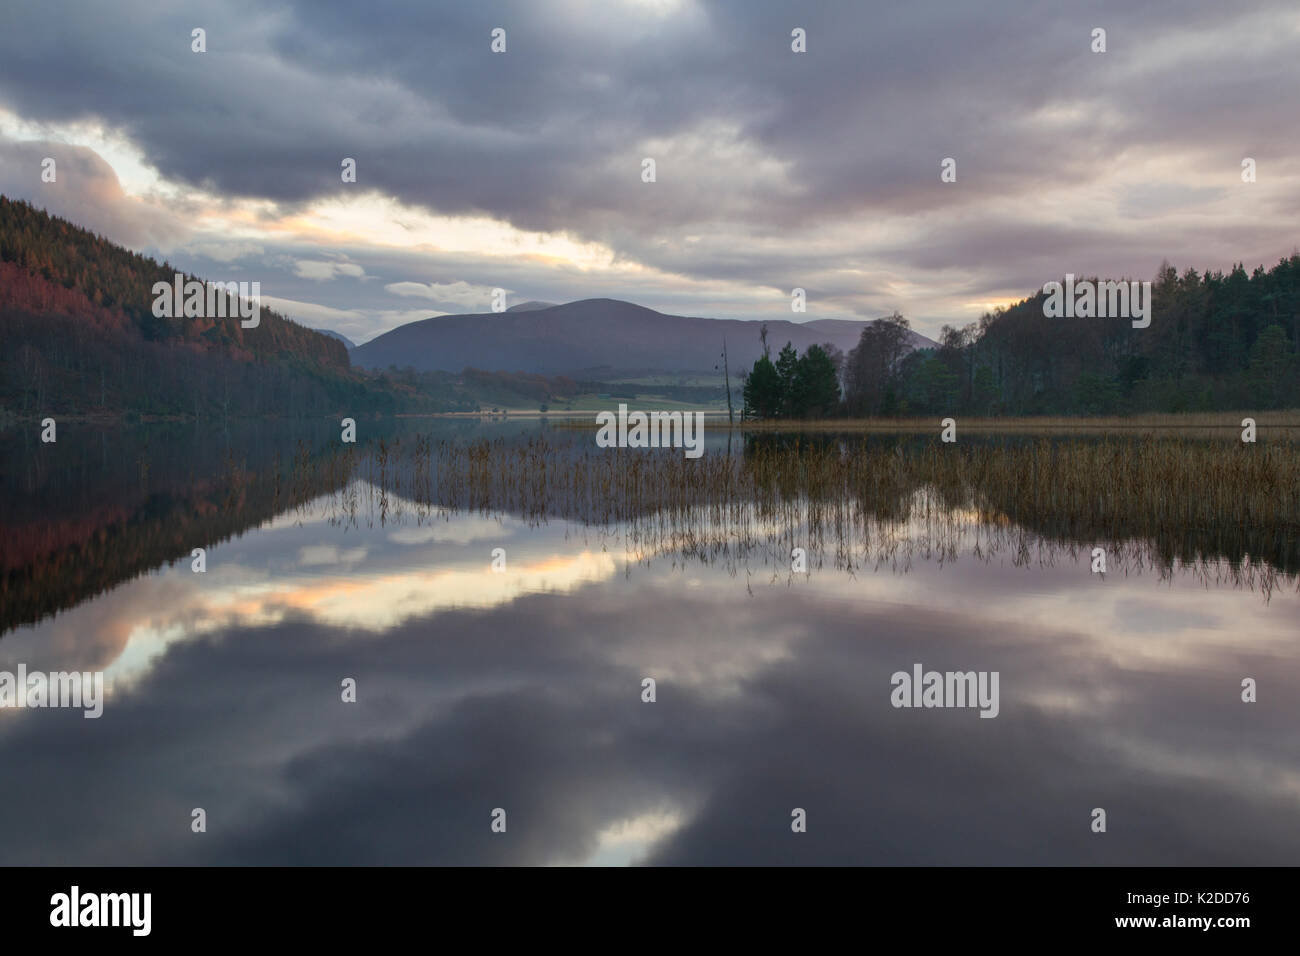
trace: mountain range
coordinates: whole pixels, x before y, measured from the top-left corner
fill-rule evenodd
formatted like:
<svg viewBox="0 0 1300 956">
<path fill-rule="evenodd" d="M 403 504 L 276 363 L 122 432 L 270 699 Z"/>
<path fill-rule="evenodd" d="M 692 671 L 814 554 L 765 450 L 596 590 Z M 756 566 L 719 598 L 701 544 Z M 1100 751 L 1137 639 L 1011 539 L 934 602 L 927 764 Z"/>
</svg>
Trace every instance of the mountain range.
<svg viewBox="0 0 1300 956">
<path fill-rule="evenodd" d="M 529 301 L 502 312 L 445 315 L 408 323 L 348 351 L 353 364 L 367 368 L 410 367 L 420 371 L 459 371 L 467 367 L 582 377 L 632 371 L 709 372 L 721 364 L 724 340 L 732 373 L 747 371 L 764 350 L 760 332 L 764 322 L 671 315 L 625 301 L 599 297 L 562 304 Z M 801 354 L 809 345 L 830 343 L 846 353 L 857 345 L 863 328 L 873 320 L 820 319 L 802 323 L 767 319 L 767 344 L 773 355 L 789 341 Z M 933 348 L 937 343 L 913 331 L 912 348 Z"/>
<path fill-rule="evenodd" d="M 348 350 L 352 349 L 356 347 L 356 343 L 340 333 L 327 329 L 319 328 L 313 330 L 319 333 L 335 339 L 343 343 Z"/>
</svg>

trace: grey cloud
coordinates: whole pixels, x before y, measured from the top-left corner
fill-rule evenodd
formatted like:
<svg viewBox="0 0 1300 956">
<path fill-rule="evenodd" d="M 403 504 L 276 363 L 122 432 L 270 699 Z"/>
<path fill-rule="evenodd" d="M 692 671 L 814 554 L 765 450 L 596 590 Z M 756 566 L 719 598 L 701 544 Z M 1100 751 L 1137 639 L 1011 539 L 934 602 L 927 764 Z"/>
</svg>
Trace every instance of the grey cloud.
<svg viewBox="0 0 1300 956">
<path fill-rule="evenodd" d="M 411 3 L 375 7 L 337 2 L 299 4 L 272 18 L 241 2 L 159 15 L 152 5 L 16 7 L 0 47 L 0 99 L 25 117 L 46 120 L 98 117 L 133 137 L 164 176 L 237 196 L 267 197 L 289 205 L 340 193 L 339 159 L 357 157 L 361 184 L 443 214 L 487 213 L 525 229 L 560 231 L 609 244 L 617 255 L 702 280 L 770 285 L 819 284 L 846 310 L 871 315 L 885 302 L 874 287 L 852 289 L 851 248 L 826 261 L 804 251 L 823 230 L 860 222 L 864 237 L 878 224 L 929 216 L 947 219 L 960 244 L 923 229 L 887 249 L 865 237 L 859 256 L 909 266 L 939 284 L 949 269 L 980 270 L 989 289 L 1036 285 L 1079 262 L 1135 275 L 1166 256 L 1184 265 L 1225 267 L 1238 258 L 1270 259 L 1290 250 L 1285 221 L 1294 211 L 1294 190 L 1280 190 L 1272 201 L 1275 217 L 1232 248 L 1212 216 L 1199 228 L 1169 228 L 1163 214 L 1202 208 L 1215 193 L 1152 183 L 1158 194 L 1128 194 L 1121 225 L 1006 216 L 991 229 L 1004 203 L 1068 185 L 1080 214 L 1117 171 L 1145 156 L 1167 157 L 1170 169 L 1223 167 L 1227 189 L 1242 155 L 1258 153 L 1271 174 L 1294 183 L 1300 135 L 1291 117 L 1300 41 L 1285 40 L 1290 3 L 1258 0 L 1227 10 L 1211 0 L 1181 3 L 1176 12 L 1124 2 L 1064 3 L 881 5 L 684 2 L 666 17 L 631 4 Z M 659 182 L 640 183 L 639 160 L 656 141 Z M 194 24 L 208 28 L 209 54 L 191 54 L 187 37 Z M 795 24 L 808 29 L 809 53 L 789 53 L 789 31 Z M 1109 29 L 1107 54 L 1087 50 L 1093 25 Z M 489 53 L 489 30 L 508 28 L 508 53 Z M 939 183 L 939 160 L 957 158 L 958 184 Z M 1014 257 L 1019 249 L 1035 252 L 1034 269 Z"/>
<path fill-rule="evenodd" d="M 184 234 L 184 230 L 169 211 L 150 202 L 125 195 L 115 171 L 95 151 L 83 146 L 47 141 L 14 141 L 0 136 L 0 194 L 25 197 L 53 214 L 137 248 L 169 244 Z M 42 181 L 42 163 L 47 157 L 55 160 L 55 182 Z"/>
</svg>

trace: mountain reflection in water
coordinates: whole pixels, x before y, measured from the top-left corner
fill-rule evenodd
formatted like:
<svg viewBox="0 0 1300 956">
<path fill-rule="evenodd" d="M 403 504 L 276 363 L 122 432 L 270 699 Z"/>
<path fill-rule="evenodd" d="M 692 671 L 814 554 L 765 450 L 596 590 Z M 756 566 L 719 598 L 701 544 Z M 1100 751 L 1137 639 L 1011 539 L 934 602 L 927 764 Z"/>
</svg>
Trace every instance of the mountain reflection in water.
<svg viewBox="0 0 1300 956">
<path fill-rule="evenodd" d="M 61 432 L 58 450 L 6 445 L 1 669 L 104 670 L 109 693 L 99 721 L 63 710 L 0 711 L 0 760 L 24 781 L 0 797 L 0 863 L 781 863 L 1282 864 L 1295 860 L 1299 754 L 1294 450 L 1283 444 L 1242 451 L 1225 443 L 1007 440 L 945 448 L 920 439 L 802 436 L 715 439 L 703 458 L 598 450 L 587 431 L 518 427 L 503 433 L 449 423 L 339 449 L 336 432 L 211 439 Z M 920 662 L 927 668 L 1000 672 L 1001 713 L 892 708 L 890 675 Z M 1259 703 L 1240 701 L 1244 677 L 1259 680 Z M 1108 833 L 1090 832 L 1092 808 L 1107 809 Z M 192 808 L 207 810 L 208 833 L 190 832 Z M 791 809 L 807 810 L 807 833 L 790 832 Z M 206 573 L 189 570 L 193 547 L 206 547 Z M 1108 574 L 1091 573 L 1093 548 L 1107 552 Z M 791 571 L 792 549 L 806 548 L 808 573 Z M 495 807 L 508 811 L 507 833 L 489 829 Z M 355 678 L 358 703 L 342 703 L 340 685 Z M 656 702 L 641 701 L 645 677 L 656 679 Z M 1198 496 L 1172 494 L 1200 474 Z"/>
</svg>

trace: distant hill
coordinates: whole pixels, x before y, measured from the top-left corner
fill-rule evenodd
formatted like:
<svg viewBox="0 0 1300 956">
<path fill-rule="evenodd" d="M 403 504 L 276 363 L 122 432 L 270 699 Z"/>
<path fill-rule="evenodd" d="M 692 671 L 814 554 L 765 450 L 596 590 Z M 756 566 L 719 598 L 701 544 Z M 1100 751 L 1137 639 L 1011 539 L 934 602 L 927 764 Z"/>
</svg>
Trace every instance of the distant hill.
<svg viewBox="0 0 1300 956">
<path fill-rule="evenodd" d="M 344 335 L 329 329 L 314 329 L 314 331 L 341 341 L 348 350 L 356 348 L 356 344 Z"/>
<path fill-rule="evenodd" d="M 588 299 L 561 305 L 525 303 L 505 312 L 439 316 L 402 325 L 350 351 L 353 364 L 367 368 L 412 367 L 418 370 L 458 371 L 467 367 L 557 375 L 577 373 L 592 369 L 618 370 L 711 371 L 720 361 L 725 337 L 732 374 L 746 371 L 761 354 L 760 322 L 670 315 L 625 301 L 609 299 Z M 768 320 L 768 345 L 774 355 L 788 340 L 802 353 L 811 344 L 831 343 L 846 352 L 856 345 L 866 321 L 820 320 L 802 324 L 783 320 Z M 913 332 L 913 348 L 935 347 L 935 342 Z"/>
<path fill-rule="evenodd" d="M 530 300 L 525 302 L 512 306 L 505 310 L 508 312 L 518 312 L 535 311 L 554 307 L 557 304 L 538 300 Z"/>
</svg>

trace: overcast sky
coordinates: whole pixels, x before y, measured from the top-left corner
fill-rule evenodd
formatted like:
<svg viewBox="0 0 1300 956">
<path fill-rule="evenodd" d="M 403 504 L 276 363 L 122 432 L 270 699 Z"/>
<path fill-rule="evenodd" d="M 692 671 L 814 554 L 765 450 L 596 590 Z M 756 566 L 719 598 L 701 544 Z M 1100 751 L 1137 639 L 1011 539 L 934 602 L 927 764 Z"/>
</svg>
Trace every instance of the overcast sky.
<svg viewBox="0 0 1300 956">
<path fill-rule="evenodd" d="M 444 312 L 487 312 L 493 287 L 508 289 L 510 302 L 617 296 L 673 313 L 748 318 L 872 318 L 898 309 L 927 335 L 1023 297 L 1064 272 L 1150 279 L 1163 259 L 1200 270 L 1272 264 L 1295 249 L 1300 208 L 1300 6 L 1293 0 L 1179 0 L 1175 2 L 997 0 L 896 3 L 651 0 L 333 2 L 177 4 L 148 0 L 71 4 L 49 1 L 0 9 L 0 189 L 209 279 L 261 281 L 264 298 L 297 320 L 363 340 L 400 323 Z M 792 288 L 807 289 L 808 313 L 790 313 Z M 357 160 L 357 183 L 341 182 L 343 158 Z M 57 160 L 57 182 L 41 182 L 41 160 Z M 791 51 L 792 29 L 806 29 L 807 53 Z M 941 161 L 955 158 L 957 182 L 941 182 Z M 1257 182 L 1242 183 L 1242 159 L 1256 160 Z M 506 30 L 506 52 L 491 52 L 491 31 Z M 191 51 L 194 28 L 205 29 L 207 53 Z M 1106 29 L 1106 52 L 1092 52 L 1094 28 Z M 656 160 L 656 182 L 641 181 L 644 158 Z"/>
</svg>

